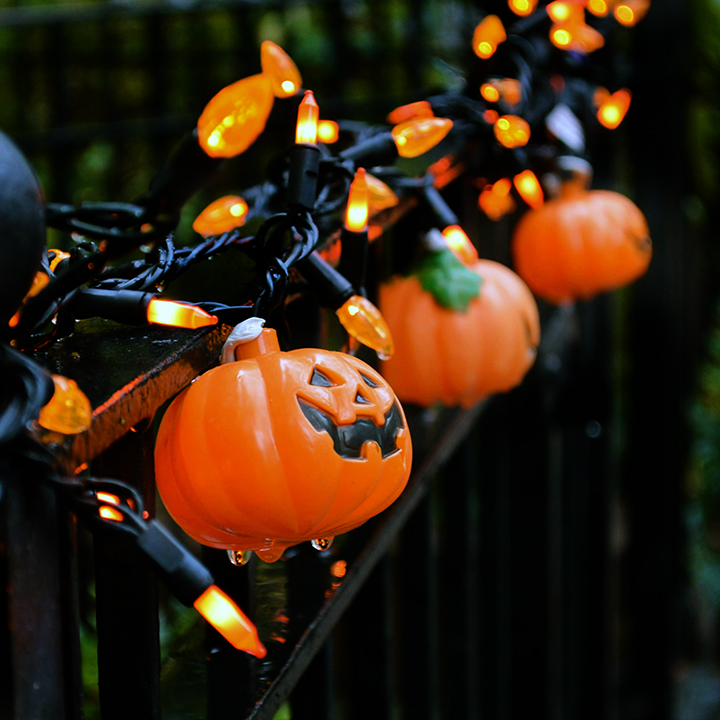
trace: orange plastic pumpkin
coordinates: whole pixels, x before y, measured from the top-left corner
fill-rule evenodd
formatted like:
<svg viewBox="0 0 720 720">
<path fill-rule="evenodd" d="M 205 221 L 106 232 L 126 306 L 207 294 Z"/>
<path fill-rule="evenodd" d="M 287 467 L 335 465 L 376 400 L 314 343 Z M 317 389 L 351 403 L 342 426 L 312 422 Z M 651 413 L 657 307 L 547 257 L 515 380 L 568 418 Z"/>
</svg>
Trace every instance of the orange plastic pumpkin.
<svg viewBox="0 0 720 720">
<path fill-rule="evenodd" d="M 381 365 L 383 374 L 402 401 L 428 406 L 438 403 L 468 407 L 487 394 L 507 391 L 519 384 L 534 362 L 540 335 L 538 310 L 533 296 L 519 277 L 505 266 L 489 260 L 480 260 L 469 266 L 482 280 L 479 295 L 471 300 L 464 312 L 440 306 L 431 292 L 424 289 L 417 276 L 397 277 L 380 289 L 380 306 L 395 341 L 395 352 L 392 358 Z"/>
<path fill-rule="evenodd" d="M 647 271 L 652 255 L 652 246 L 645 217 L 633 202 L 619 193 L 601 190 L 587 190 L 577 181 L 563 184 L 560 197 L 546 202 L 541 208 L 529 210 L 521 219 L 514 232 L 512 247 L 515 269 L 537 296 L 555 304 L 578 299 L 588 299 L 599 293 L 613 290 L 633 282 Z"/>
<path fill-rule="evenodd" d="M 218 366 L 200 377 L 172 403 L 161 423 L 155 453 L 157 484 L 165 506 L 184 531 L 204 545 L 236 551 L 255 551 L 267 562 L 276 561 L 287 547 L 307 540 L 326 539 L 353 529 L 391 504 L 403 490 L 409 476 L 412 456 L 411 441 L 403 411 L 390 387 L 377 372 L 357 358 L 341 353 L 311 348 L 281 353 L 274 330 L 264 329 L 258 337 L 238 347 L 242 360 Z"/>
</svg>

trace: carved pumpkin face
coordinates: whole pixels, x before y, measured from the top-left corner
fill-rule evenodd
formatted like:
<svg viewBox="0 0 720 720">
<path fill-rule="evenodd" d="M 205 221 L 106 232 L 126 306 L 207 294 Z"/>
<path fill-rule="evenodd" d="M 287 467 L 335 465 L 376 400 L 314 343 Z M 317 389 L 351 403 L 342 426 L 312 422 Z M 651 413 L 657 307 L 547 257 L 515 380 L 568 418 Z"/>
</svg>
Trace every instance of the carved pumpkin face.
<svg viewBox="0 0 720 720">
<path fill-rule="evenodd" d="M 415 276 L 396 278 L 380 288 L 380 306 L 395 341 L 395 352 L 392 358 L 382 364 L 383 375 L 403 401 L 428 407 L 435 404 L 471 406 L 484 395 L 507 391 L 519 384 L 534 362 L 540 335 L 538 310 L 532 294 L 519 277 L 505 266 L 489 260 L 480 260 L 468 267 L 483 278 L 479 296 L 473 299 L 465 312 L 441 307 Z"/>
<path fill-rule="evenodd" d="M 278 559 L 286 547 L 307 540 L 331 537 L 358 526 L 394 501 L 406 484 L 411 464 L 411 443 L 403 411 L 385 380 L 364 362 L 345 354 L 315 349 L 280 352 L 272 330 L 262 331 L 270 334 L 274 350 L 213 369 L 198 379 L 172 403 L 161 425 L 156 448 L 157 485 L 168 511 L 187 533 L 205 545 L 235 550 L 254 550 L 267 562 Z"/>
<path fill-rule="evenodd" d="M 588 299 L 599 293 L 617 289 L 634 281 L 646 272 L 652 255 L 652 248 L 647 223 L 642 213 L 632 201 L 618 193 L 600 190 L 588 191 L 572 182 L 563 185 L 563 196 L 549 201 L 539 208 L 527 212 L 516 226 L 512 246 L 515 269 L 537 296 L 556 304 L 577 299 Z"/>
</svg>

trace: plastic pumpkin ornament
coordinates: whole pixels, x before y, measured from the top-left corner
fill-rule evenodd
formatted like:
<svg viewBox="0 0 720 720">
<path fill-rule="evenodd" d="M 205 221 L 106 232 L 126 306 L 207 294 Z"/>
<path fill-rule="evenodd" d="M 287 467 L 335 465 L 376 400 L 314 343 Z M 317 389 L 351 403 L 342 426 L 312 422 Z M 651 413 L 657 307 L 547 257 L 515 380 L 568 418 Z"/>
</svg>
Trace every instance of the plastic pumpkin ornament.
<svg viewBox="0 0 720 720">
<path fill-rule="evenodd" d="M 202 544 L 239 553 L 253 550 L 266 562 L 278 560 L 287 547 L 312 539 L 321 548 L 334 536 L 353 529 L 391 504 L 401 493 L 409 477 L 412 455 L 411 442 L 403 410 L 385 380 L 369 366 L 348 354 L 308 348 L 281 353 L 274 330 L 260 328 L 262 321 L 252 319 L 235 328 L 237 361 L 227 362 L 201 376 L 171 404 L 160 426 L 155 455 L 158 489 L 168 510 L 184 531 Z"/>
<path fill-rule="evenodd" d="M 396 277 L 380 288 L 380 306 L 395 340 L 395 356 L 382 364 L 383 375 L 403 401 L 427 407 L 436 404 L 469 407 L 485 395 L 507 391 L 519 384 L 534 362 L 540 335 L 538 310 L 531 292 L 517 275 L 501 264 L 488 260 L 480 260 L 465 266 L 446 248 L 430 255 L 417 272 L 409 277 Z"/>
<path fill-rule="evenodd" d="M 542 207 L 528 211 L 516 226 L 512 242 L 515 269 L 536 295 L 553 304 L 591 298 L 600 293 L 618 289 L 636 280 L 647 271 L 652 255 L 652 245 L 646 220 L 643 214 L 631 200 L 616 192 L 601 190 L 588 190 L 590 173 L 584 170 L 562 185 L 560 197 L 548 201 Z"/>
</svg>

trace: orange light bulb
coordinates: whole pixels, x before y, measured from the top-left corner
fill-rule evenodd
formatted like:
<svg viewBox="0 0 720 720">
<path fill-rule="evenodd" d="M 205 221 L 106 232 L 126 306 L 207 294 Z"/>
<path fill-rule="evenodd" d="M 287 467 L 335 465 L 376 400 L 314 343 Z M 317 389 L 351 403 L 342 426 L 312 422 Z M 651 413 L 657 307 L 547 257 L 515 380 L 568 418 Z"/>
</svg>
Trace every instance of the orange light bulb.
<svg viewBox="0 0 720 720">
<path fill-rule="evenodd" d="M 573 36 L 569 29 L 562 27 L 552 27 L 550 34 L 551 42 L 557 47 L 561 49 L 568 49 L 573 39 Z"/>
<path fill-rule="evenodd" d="M 503 24 L 499 17 L 495 15 L 488 15 L 477 25 L 473 33 L 472 46 L 475 53 L 482 59 L 487 59 L 493 55 L 497 49 L 498 45 L 507 40 L 507 35 Z"/>
<path fill-rule="evenodd" d="M 556 23 L 571 23 L 584 22 L 584 16 L 582 4 L 568 0 L 556 0 L 547 5 L 546 10 L 550 18 Z"/>
<path fill-rule="evenodd" d="M 120 505 L 120 498 L 116 495 L 111 493 L 103 492 L 97 492 L 96 496 L 99 501 L 107 504 L 116 505 Z"/>
<path fill-rule="evenodd" d="M 98 511 L 99 516 L 106 520 L 117 522 L 122 522 L 124 518 L 123 514 L 115 508 L 108 506 L 101 506 Z"/>
<path fill-rule="evenodd" d="M 650 0 L 624 0 L 616 5 L 613 10 L 616 20 L 624 26 L 631 27 L 637 24 L 647 13 L 650 7 Z"/>
<path fill-rule="evenodd" d="M 492 185 L 486 186 L 480 195 L 478 204 L 481 210 L 493 221 L 498 221 L 505 215 L 513 212 L 516 206 L 514 200 L 510 194 L 512 183 L 508 178 L 502 178 Z"/>
<path fill-rule="evenodd" d="M 476 249 L 462 228 L 458 225 L 450 225 L 443 229 L 442 233 L 448 247 L 459 260 L 465 264 L 469 265 L 477 261 L 479 257 Z"/>
<path fill-rule="evenodd" d="M 195 609 L 235 648 L 261 658 L 265 657 L 267 651 L 259 639 L 256 627 L 229 596 L 215 585 L 211 585 L 194 603 Z"/>
<path fill-rule="evenodd" d="M 433 117 L 434 113 L 429 102 L 425 101 L 419 101 L 398 107 L 388 114 L 387 119 L 388 124 L 396 125 L 414 118 L 427 117 Z"/>
<path fill-rule="evenodd" d="M 312 91 L 307 90 L 298 108 L 298 116 L 296 130 L 296 144 L 317 144 L 317 137 L 319 117 L 319 108 L 315 99 Z"/>
<path fill-rule="evenodd" d="M 590 13 L 598 17 L 604 17 L 608 15 L 609 9 L 609 3 L 605 0 L 588 0 L 587 4 L 587 8 Z"/>
<path fill-rule="evenodd" d="M 49 253 L 54 253 L 54 256 L 49 262 L 50 271 L 55 272 L 56 269 L 60 262 L 71 257 L 69 253 L 62 251 L 58 249 L 53 248 L 46 251 Z"/>
<path fill-rule="evenodd" d="M 394 343 L 389 329 L 385 320 L 377 307 L 364 297 L 356 295 L 349 298 L 336 312 L 337 317 L 345 329 L 350 335 L 361 343 L 375 350 L 380 359 L 388 359 L 394 354 Z"/>
<path fill-rule="evenodd" d="M 396 126 L 391 130 L 399 155 L 406 158 L 416 157 L 425 153 L 437 145 L 451 130 L 453 123 L 451 119 L 431 117 L 432 118 L 423 118 L 411 119 Z"/>
<path fill-rule="evenodd" d="M 529 15 L 534 11 L 537 4 L 537 0 L 508 0 L 508 6 L 514 13 L 520 16 L 525 16 Z"/>
<path fill-rule="evenodd" d="M 296 65 L 287 53 L 279 45 L 267 40 L 261 44 L 261 64 L 263 72 L 270 78 L 273 94 L 280 99 L 294 95 L 302 86 L 302 78 Z"/>
<path fill-rule="evenodd" d="M 200 308 L 193 305 L 153 298 L 149 303 L 147 310 L 147 318 L 150 323 L 193 329 L 217 324 L 218 320 L 217 316 L 211 315 Z"/>
<path fill-rule="evenodd" d="M 608 89 L 602 86 L 598 86 L 593 94 L 593 103 L 596 108 L 600 108 L 605 101 L 610 97 L 610 93 Z"/>
<path fill-rule="evenodd" d="M 614 129 L 618 127 L 624 118 L 630 106 L 632 96 L 629 90 L 625 89 L 621 89 L 612 94 L 603 102 L 598 110 L 597 115 L 599 122 L 605 127 L 609 129 Z"/>
<path fill-rule="evenodd" d="M 506 115 L 499 118 L 494 126 L 494 133 L 498 141 L 504 146 L 508 148 L 512 148 L 521 147 L 527 144 L 530 138 L 530 128 L 527 122 L 518 116 L 510 115 Z"/>
<path fill-rule="evenodd" d="M 318 139 L 325 144 L 331 144 L 337 142 L 339 138 L 339 126 L 337 122 L 329 120 L 320 120 L 318 126 Z"/>
<path fill-rule="evenodd" d="M 395 192 L 385 183 L 369 173 L 365 173 L 365 177 L 369 192 L 369 206 L 372 213 L 374 214 L 388 208 L 396 206 L 399 202 L 399 199 Z"/>
<path fill-rule="evenodd" d="M 89 400 L 78 386 L 75 381 L 60 375 L 52 375 L 54 387 L 54 393 L 51 399 L 40 411 L 37 424 L 48 430 L 64 434 L 75 434 L 85 431 L 90 427 L 92 420 L 92 408 Z"/>
<path fill-rule="evenodd" d="M 364 168 L 358 168 L 349 190 L 348 200 L 345 219 L 345 227 L 348 231 L 355 232 L 364 232 L 368 228 L 369 208 L 369 191 L 368 184 L 366 180 L 366 172 Z"/>
<path fill-rule="evenodd" d="M 192 227 L 196 232 L 204 237 L 219 235 L 244 225 L 249 209 L 245 200 L 239 196 L 230 195 L 219 198 L 206 207 L 195 220 Z"/>
<path fill-rule="evenodd" d="M 544 193 L 536 175 L 531 170 L 527 169 L 514 177 L 513 181 L 516 189 L 524 201 L 532 208 L 538 208 L 542 206 L 544 202 Z"/>
<path fill-rule="evenodd" d="M 243 79 L 225 88 L 212 98 L 199 118 L 197 127 L 199 143 L 208 156 L 219 158 L 229 158 L 244 152 L 256 139 L 264 129 L 274 101 L 271 82 L 266 74 L 258 74 Z"/>
<path fill-rule="evenodd" d="M 491 109 L 489 109 L 483 112 L 483 118 L 485 122 L 491 125 L 494 125 L 500 117 L 498 111 Z"/>
<path fill-rule="evenodd" d="M 484 83 L 480 88 L 480 92 L 482 97 L 488 102 L 496 103 L 500 98 L 500 93 L 498 89 L 494 84 L 490 83 Z"/>
</svg>

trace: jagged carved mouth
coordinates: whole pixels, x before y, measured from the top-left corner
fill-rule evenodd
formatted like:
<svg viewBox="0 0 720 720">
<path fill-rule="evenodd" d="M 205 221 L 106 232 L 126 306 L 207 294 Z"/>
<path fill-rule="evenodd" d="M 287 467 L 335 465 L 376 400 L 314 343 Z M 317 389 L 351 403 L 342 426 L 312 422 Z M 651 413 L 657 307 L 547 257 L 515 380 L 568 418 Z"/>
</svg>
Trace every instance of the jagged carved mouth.
<svg viewBox="0 0 720 720">
<path fill-rule="evenodd" d="M 371 441 L 376 442 L 380 449 L 383 459 L 399 451 L 397 444 L 397 434 L 404 427 L 401 411 L 396 400 L 385 415 L 385 423 L 382 427 L 377 425 L 369 418 L 359 418 L 350 425 L 336 425 L 331 416 L 304 400 L 298 398 L 299 405 L 303 413 L 315 430 L 328 433 L 333 441 L 334 449 L 337 454 L 346 459 L 363 459 L 361 452 L 364 444 Z"/>
</svg>

